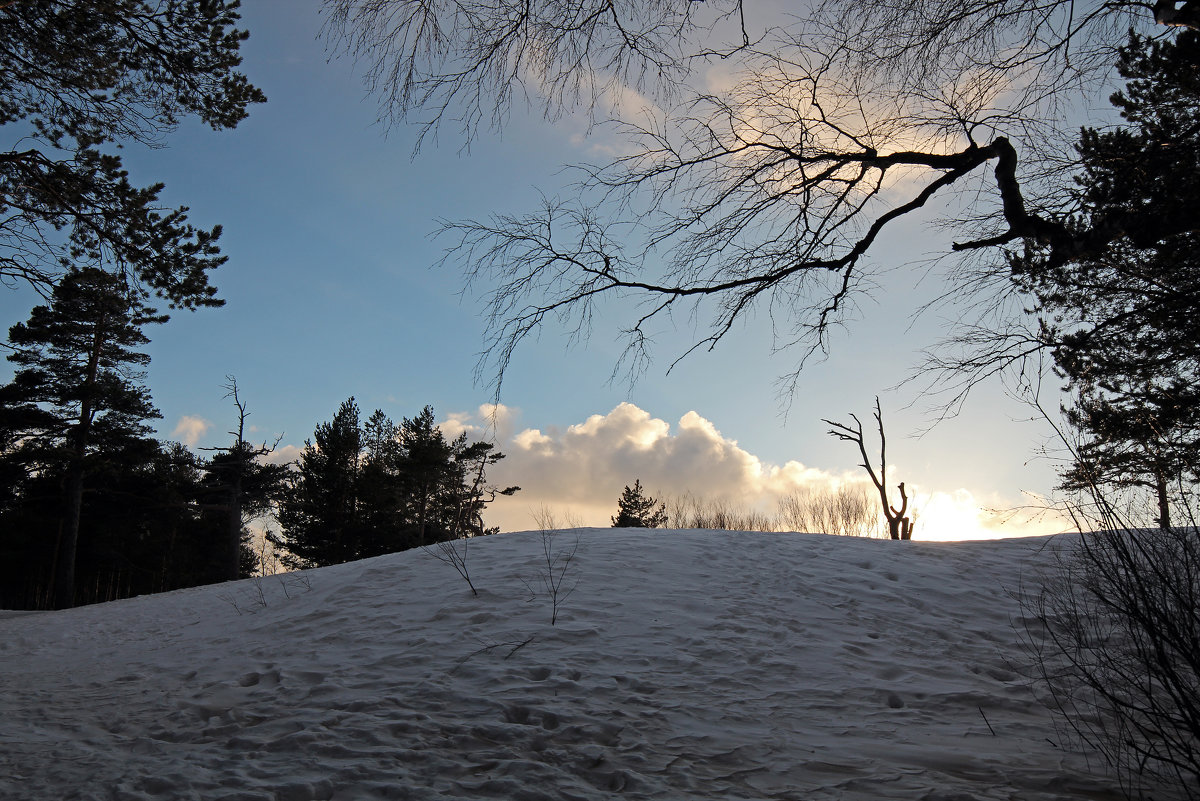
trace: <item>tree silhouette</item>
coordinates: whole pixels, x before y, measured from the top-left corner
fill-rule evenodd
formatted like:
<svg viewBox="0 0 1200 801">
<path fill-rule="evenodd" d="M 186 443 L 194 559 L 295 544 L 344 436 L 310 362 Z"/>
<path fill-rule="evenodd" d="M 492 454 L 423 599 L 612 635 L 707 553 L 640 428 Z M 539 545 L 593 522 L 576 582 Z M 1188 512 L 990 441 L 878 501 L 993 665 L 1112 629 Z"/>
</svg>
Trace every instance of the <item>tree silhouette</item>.
<svg viewBox="0 0 1200 801">
<path fill-rule="evenodd" d="M 4 46 L 0 48 L 0 129 L 10 135 L 8 148 L 0 149 L 0 279 L 27 281 L 45 293 L 71 269 L 84 266 L 108 269 L 130 282 L 143 284 L 179 308 L 220 305 L 207 273 L 225 261 L 216 244 L 222 229 L 197 229 L 188 223 L 187 208 L 165 209 L 160 205 L 161 184 L 138 188 L 131 184 L 115 148 L 134 142 L 156 147 L 186 117 L 194 115 L 214 129 L 233 128 L 246 116 L 248 106 L 266 99 L 239 71 L 239 47 L 248 35 L 236 28 L 238 3 L 227 0 L 85 0 L 0 2 L 0 27 L 4 32 Z"/>
<path fill-rule="evenodd" d="M 639 480 L 635 480 L 635 484 L 632 488 L 627 485 L 618 501 L 618 515 L 612 518 L 613 527 L 658 528 L 666 526 L 668 520 L 665 506 L 656 499 L 645 494 Z"/>
<path fill-rule="evenodd" d="M 54 577 L 54 605 L 61 609 L 74 604 L 76 555 L 85 480 L 108 453 L 120 450 L 126 442 L 147 437 L 151 432 L 145 421 L 159 416 L 136 368 L 149 362 L 149 356 L 135 349 L 150 342 L 141 329 L 147 324 L 164 322 L 167 318 L 149 307 L 117 277 L 92 267 L 69 272 L 54 288 L 48 305 L 33 308 L 28 322 L 15 324 L 9 331 L 10 359 L 17 367 L 12 383 L 0 388 L 0 400 L 10 431 L 20 432 L 20 450 L 43 453 L 45 458 L 64 465 L 61 524 Z"/>
<path fill-rule="evenodd" d="M 1083 436 L 1073 464 L 1063 474 L 1063 487 L 1074 490 L 1144 488 L 1156 499 L 1159 526 L 1170 528 L 1172 498 L 1196 481 L 1200 452 L 1200 326 L 1195 311 L 1200 302 L 1200 237 L 1194 229 L 1165 237 L 1139 224 L 1131 225 L 1104 255 L 1052 267 L 1043 251 L 1032 248 L 1011 261 L 1015 278 L 1037 301 L 1041 325 L 1036 338 L 1052 350 L 1055 365 L 1073 395 L 1067 419 Z M 1077 181 L 1081 215 L 1085 220 L 1177 216 L 1200 201 L 1200 37 L 1194 31 L 1186 31 L 1171 40 L 1158 41 L 1134 35 L 1122 50 L 1118 66 L 1127 86 L 1111 98 L 1127 124 L 1108 130 L 1084 129 L 1078 148 L 1084 169 Z"/>
<path fill-rule="evenodd" d="M 1029 3 L 970 0 L 950 6 L 930 0 L 906 0 L 867 7 L 853 0 L 829 0 L 767 31 L 741 2 L 571 0 L 552 4 L 436 0 L 416 6 L 396 0 L 328 0 L 331 42 L 368 65 L 367 82 L 392 120 L 418 111 L 431 126 L 450 119 L 461 122 L 468 142 L 487 123 L 500 127 L 513 98 L 533 95 L 551 117 L 584 104 L 597 119 L 617 118 L 631 142 L 609 165 L 585 167 L 567 199 L 548 198 L 540 209 L 445 224 L 448 261 L 462 268 L 469 285 L 482 287 L 489 324 L 484 358 L 497 394 L 515 348 L 550 318 L 584 333 L 595 320 L 602 298 L 619 298 L 605 312 L 624 316 L 625 366 L 636 376 L 651 359 L 651 325 L 685 310 L 708 324 L 680 356 L 717 345 L 740 319 L 764 311 L 773 322 L 778 343 L 798 349 L 797 367 L 782 383 L 786 393 L 809 355 L 822 352 L 857 295 L 871 290 L 878 267 L 871 258 L 884 231 L 955 194 L 973 199 L 953 221 L 959 262 L 951 292 L 966 292 L 990 311 L 1015 290 L 1006 253 L 1029 244 L 1043 252 L 1045 269 L 1102 257 L 1129 231 L 1149 242 L 1193 230 L 1192 205 L 1179 199 L 1153 211 L 1115 205 L 1087 218 L 1079 216 L 1070 178 L 1078 169 L 1071 101 L 1103 89 L 1128 29 L 1165 36 L 1200 25 L 1200 5 L 1194 2 Z M 608 101 L 624 87 L 642 91 L 657 104 L 644 112 Z M 731 76 L 715 90 L 703 81 L 705 70 L 716 63 Z M 1004 350 L 987 358 L 984 370 L 1021 357 Z M 1167 163 L 1188 153 L 1163 153 Z"/>
<path fill-rule="evenodd" d="M 883 515 L 887 521 L 890 538 L 894 540 L 910 540 L 913 529 L 913 522 L 908 513 L 909 501 L 903 481 L 897 486 L 901 500 L 899 509 L 890 503 L 888 496 L 886 472 L 886 439 L 879 400 L 876 396 L 874 413 L 880 440 L 879 473 L 874 470 L 866 448 L 863 427 L 858 418 L 852 414 L 853 426 L 824 419 L 821 421 L 833 427 L 828 433 L 839 440 L 853 442 L 857 447 L 863 461 L 860 466 L 866 470 L 879 494 Z"/>
<path fill-rule="evenodd" d="M 281 531 L 272 541 L 289 552 L 282 559 L 289 567 L 308 567 L 337 563 L 487 533 L 481 513 L 495 496 L 515 494 L 519 487 L 500 488 L 489 484 L 485 470 L 505 457 L 488 442 L 469 443 L 465 434 L 449 442 L 435 422 L 433 407 L 427 405 L 419 414 L 396 425 L 378 409 L 362 426 L 357 404 L 352 397 L 342 404 L 332 421 L 317 426 L 313 441 L 307 441 L 297 469 L 282 497 L 278 514 Z"/>
<path fill-rule="evenodd" d="M 275 539 L 276 544 L 287 550 L 283 563 L 293 569 L 341 563 L 359 558 L 359 523 L 358 482 L 362 457 L 362 445 L 358 406 L 352 396 L 341 404 L 332 421 L 318 425 L 311 440 L 306 440 L 296 473 L 292 475 L 277 515 L 281 530 Z"/>
<path fill-rule="evenodd" d="M 225 580 L 235 580 L 242 577 L 247 523 L 249 519 L 266 513 L 280 496 L 288 476 L 288 466 L 268 464 L 259 461 L 274 452 L 279 440 L 269 446 L 264 442 L 257 446 L 245 440 L 245 426 L 248 413 L 246 403 L 241 399 L 236 379 L 232 376 L 226 376 L 226 397 L 232 399 L 237 412 L 237 427 L 228 433 L 235 438 L 230 445 L 211 449 L 217 452 L 205 467 L 206 485 L 219 496 L 216 506 L 225 513 L 225 542 L 222 550 L 224 554 L 222 575 Z"/>
</svg>

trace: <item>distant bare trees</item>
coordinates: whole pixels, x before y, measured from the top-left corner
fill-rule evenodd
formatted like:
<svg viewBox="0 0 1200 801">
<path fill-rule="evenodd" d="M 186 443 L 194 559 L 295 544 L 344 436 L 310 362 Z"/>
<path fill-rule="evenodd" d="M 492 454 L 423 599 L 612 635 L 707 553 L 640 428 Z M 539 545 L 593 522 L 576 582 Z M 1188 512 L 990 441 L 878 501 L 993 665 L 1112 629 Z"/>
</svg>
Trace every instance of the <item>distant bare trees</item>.
<svg viewBox="0 0 1200 801">
<path fill-rule="evenodd" d="M 863 426 L 857 417 L 852 414 L 853 426 L 828 420 L 821 421 L 831 426 L 829 434 L 837 439 L 854 443 L 857 447 L 863 461 L 860 466 L 866 470 L 879 495 L 882 511 L 887 522 L 890 538 L 896 540 L 911 540 L 913 521 L 909 514 L 909 501 L 904 482 L 899 483 L 900 507 L 896 508 L 889 500 L 886 473 L 886 439 L 879 400 L 876 396 L 874 415 L 880 440 L 879 473 L 874 470 L 866 447 Z"/>
<path fill-rule="evenodd" d="M 783 530 L 802 532 L 820 532 L 833 535 L 869 537 L 878 535 L 882 530 L 877 504 L 866 487 L 859 485 L 843 485 L 834 490 L 818 491 L 810 488 L 792 493 L 780 499 L 778 525 Z"/>
<path fill-rule="evenodd" d="M 736 505 L 724 498 L 700 496 L 691 492 L 665 497 L 666 515 L 673 529 L 696 529 L 738 531 L 776 531 L 776 521 L 760 510 Z"/>
<path fill-rule="evenodd" d="M 807 487 L 782 496 L 773 512 L 736 504 L 722 497 L 706 497 L 689 492 L 665 498 L 665 505 L 671 527 L 675 529 L 699 529 L 756 532 L 799 532 L 868 537 L 877 536 L 883 530 L 876 503 L 865 486 L 848 484 L 835 488 Z"/>
</svg>

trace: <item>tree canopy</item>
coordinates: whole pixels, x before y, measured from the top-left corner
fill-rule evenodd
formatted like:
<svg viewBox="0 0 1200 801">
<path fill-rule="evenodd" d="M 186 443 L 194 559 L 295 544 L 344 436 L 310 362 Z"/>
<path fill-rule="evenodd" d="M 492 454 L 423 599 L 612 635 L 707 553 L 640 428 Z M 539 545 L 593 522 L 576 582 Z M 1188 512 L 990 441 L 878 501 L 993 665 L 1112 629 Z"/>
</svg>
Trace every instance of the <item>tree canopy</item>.
<svg viewBox="0 0 1200 801">
<path fill-rule="evenodd" d="M 282 559 L 288 567 L 310 567 L 344 562 L 460 538 L 490 533 L 482 521 L 483 508 L 499 494 L 512 495 L 518 487 L 498 488 L 487 483 L 486 468 L 505 458 L 490 442 L 469 443 L 465 434 L 449 441 L 435 423 L 433 408 L 426 405 L 420 413 L 397 424 L 378 409 L 364 424 L 353 396 L 342 403 L 333 419 L 316 427 L 312 441 L 307 439 L 298 466 L 282 496 L 277 516 L 282 531 L 273 540 L 288 552 Z"/>
<path fill-rule="evenodd" d="M 225 0 L 18 0 L 0 4 L 0 161 L 0 280 L 29 282 L 45 292 L 73 267 L 102 267 L 145 286 L 181 308 L 220 304 L 208 273 L 225 261 L 216 245 L 221 228 L 199 229 L 188 223 L 187 207 L 165 208 L 158 202 L 162 184 L 140 187 L 132 185 L 114 148 L 130 142 L 154 147 L 187 116 L 195 116 L 215 129 L 233 128 L 246 116 L 249 105 L 266 99 L 238 70 L 240 45 L 249 34 L 237 28 L 239 3 Z"/>
<path fill-rule="evenodd" d="M 0 421 L 7 433 L 3 458 L 36 469 L 59 470 L 63 480 L 60 495 L 62 518 L 57 529 L 54 602 L 58 608 L 74 605 L 75 561 L 86 477 L 116 455 L 146 440 L 151 431 L 146 421 L 160 416 L 141 381 L 144 377 L 137 368 L 148 363 L 150 357 L 136 349 L 150 342 L 141 327 L 166 319 L 142 304 L 137 292 L 126 287 L 119 277 L 94 268 L 71 272 L 54 287 L 49 304 L 34 308 L 28 321 L 11 326 L 8 338 L 12 351 L 7 358 L 18 366 L 12 382 L 0 388 Z"/>
<path fill-rule="evenodd" d="M 668 516 L 664 504 L 645 493 L 639 478 L 633 487 L 626 485 L 618 502 L 618 513 L 612 520 L 612 527 L 658 528 L 667 526 Z"/>
<path fill-rule="evenodd" d="M 1064 473 L 1064 488 L 1087 491 L 1099 487 L 1144 487 L 1156 497 L 1159 526 L 1170 527 L 1170 498 L 1197 481 L 1200 462 L 1200 326 L 1195 313 L 1200 304 L 1200 237 L 1194 229 L 1163 236 L 1144 220 L 1193 217 L 1200 200 L 1200 34 L 1187 30 L 1175 38 L 1159 41 L 1135 34 L 1121 51 L 1118 67 L 1127 86 L 1111 98 L 1126 123 L 1110 130 L 1083 129 L 1078 147 L 1082 169 L 1076 180 L 1082 226 L 1123 216 L 1133 221 L 1104 253 L 1062 264 L 1051 264 L 1044 250 L 1031 248 L 1011 261 L 1015 279 L 1036 301 L 1040 324 L 1036 340 L 1052 349 L 1055 366 L 1073 394 L 1067 418 L 1083 435 L 1074 461 Z"/>
</svg>

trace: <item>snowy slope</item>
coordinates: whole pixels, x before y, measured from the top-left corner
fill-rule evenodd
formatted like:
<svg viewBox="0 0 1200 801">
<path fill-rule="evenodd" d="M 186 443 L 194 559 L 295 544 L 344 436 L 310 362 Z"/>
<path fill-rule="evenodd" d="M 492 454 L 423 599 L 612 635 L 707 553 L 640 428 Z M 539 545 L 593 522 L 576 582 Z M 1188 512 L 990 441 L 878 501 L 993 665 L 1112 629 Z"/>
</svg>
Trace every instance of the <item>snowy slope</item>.
<svg viewBox="0 0 1200 801">
<path fill-rule="evenodd" d="M 479 597 L 446 565 L 418 550 L 269 580 L 218 585 L 55 613 L 0 613 L 0 798 L 7 799 L 430 799 L 929 799 L 1116 799 L 1108 781 L 1088 774 L 1085 758 L 1062 749 L 1051 719 L 1017 671 L 1016 603 L 1008 593 L 1048 558 L 1041 539 L 959 543 L 907 543 L 822 536 L 591 529 L 557 535 L 552 544 L 559 555 L 579 541 L 567 581 L 578 581 L 551 627 L 549 598 L 529 599 L 544 554 L 539 533 L 515 533 L 470 542 L 469 562 Z"/>
</svg>

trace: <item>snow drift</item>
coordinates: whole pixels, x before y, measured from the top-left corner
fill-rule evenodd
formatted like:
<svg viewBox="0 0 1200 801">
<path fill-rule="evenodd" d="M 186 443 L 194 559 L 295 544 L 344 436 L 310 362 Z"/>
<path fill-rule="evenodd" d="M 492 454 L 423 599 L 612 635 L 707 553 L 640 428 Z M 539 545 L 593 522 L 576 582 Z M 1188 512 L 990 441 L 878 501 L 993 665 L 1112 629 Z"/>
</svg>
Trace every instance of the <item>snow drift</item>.
<svg viewBox="0 0 1200 801">
<path fill-rule="evenodd" d="M 589 529 L 553 535 L 552 558 L 579 544 L 568 570 L 555 626 L 537 574 L 547 566 L 540 533 L 511 533 L 468 542 L 468 563 L 479 596 L 450 567 L 419 550 L 298 574 L 205 587 L 59 612 L 0 613 L 0 799 L 225 799 L 229 801 L 307 801 L 311 799 L 791 799 L 816 800 L 1117 799 L 1116 790 L 1065 745 L 1020 670 L 1018 606 L 1011 593 L 1048 558 L 1045 539 L 952 543 L 893 542 L 812 535 Z"/>
</svg>

